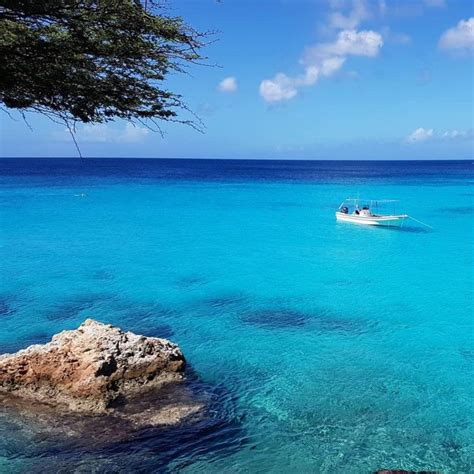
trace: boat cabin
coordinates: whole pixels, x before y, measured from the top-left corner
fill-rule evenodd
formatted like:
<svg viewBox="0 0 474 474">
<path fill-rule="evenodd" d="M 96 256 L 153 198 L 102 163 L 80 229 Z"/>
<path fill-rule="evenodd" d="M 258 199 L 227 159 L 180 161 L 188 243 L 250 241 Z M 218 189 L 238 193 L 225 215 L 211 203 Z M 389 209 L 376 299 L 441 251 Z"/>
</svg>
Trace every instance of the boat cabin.
<svg viewBox="0 0 474 474">
<path fill-rule="evenodd" d="M 363 205 L 361 208 L 358 203 L 356 203 L 352 206 L 346 205 L 341 205 L 341 206 L 338 211 L 344 214 L 350 214 L 352 215 L 366 217 L 374 216 L 376 215 L 371 212 L 369 205 Z"/>
</svg>

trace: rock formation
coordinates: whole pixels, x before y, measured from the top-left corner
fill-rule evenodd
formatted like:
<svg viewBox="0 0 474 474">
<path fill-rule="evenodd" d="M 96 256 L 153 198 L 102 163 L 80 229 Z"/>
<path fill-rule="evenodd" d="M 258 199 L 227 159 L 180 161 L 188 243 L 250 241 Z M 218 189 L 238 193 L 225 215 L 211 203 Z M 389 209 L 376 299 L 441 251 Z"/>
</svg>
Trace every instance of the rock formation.
<svg viewBox="0 0 474 474">
<path fill-rule="evenodd" d="M 178 346 L 164 339 L 141 336 L 89 319 L 76 330 L 64 331 L 54 336 L 51 342 L 44 345 L 35 345 L 14 354 L 7 354 L 0 356 L 0 393 L 14 395 L 25 399 L 44 403 L 67 411 L 97 414 L 108 412 L 115 402 L 139 395 L 169 383 L 182 380 L 185 363 L 185 359 Z"/>
</svg>

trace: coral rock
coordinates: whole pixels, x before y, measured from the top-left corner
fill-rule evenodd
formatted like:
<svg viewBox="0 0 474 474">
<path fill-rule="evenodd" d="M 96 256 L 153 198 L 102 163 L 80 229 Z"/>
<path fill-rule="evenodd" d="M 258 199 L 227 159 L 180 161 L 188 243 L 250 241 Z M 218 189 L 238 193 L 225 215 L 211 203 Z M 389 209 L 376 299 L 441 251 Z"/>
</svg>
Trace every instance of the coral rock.
<svg viewBox="0 0 474 474">
<path fill-rule="evenodd" d="M 51 342 L 43 345 L 34 345 L 15 354 L 7 354 L 0 356 L 0 393 L 6 393 L 77 412 L 104 413 L 116 399 L 139 395 L 139 394 L 167 383 L 181 380 L 185 365 L 185 359 L 178 346 L 165 339 L 140 336 L 93 320 L 88 319 L 76 330 L 64 331 L 54 336 Z"/>
</svg>

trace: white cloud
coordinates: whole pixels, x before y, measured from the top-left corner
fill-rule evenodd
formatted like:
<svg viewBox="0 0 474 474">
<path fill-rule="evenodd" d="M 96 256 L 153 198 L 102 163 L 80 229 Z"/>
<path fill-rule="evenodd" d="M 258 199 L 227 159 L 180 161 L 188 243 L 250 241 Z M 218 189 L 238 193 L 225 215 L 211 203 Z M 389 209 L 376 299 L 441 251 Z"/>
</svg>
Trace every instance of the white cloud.
<svg viewBox="0 0 474 474">
<path fill-rule="evenodd" d="M 434 129 L 428 129 L 421 127 L 415 130 L 407 137 L 407 141 L 411 143 L 423 142 L 432 138 L 434 133 Z"/>
<path fill-rule="evenodd" d="M 122 143 L 134 143 L 143 141 L 145 137 L 149 134 L 149 129 L 145 127 L 136 126 L 128 122 L 123 130 L 118 132 L 115 136 L 115 141 Z"/>
<path fill-rule="evenodd" d="M 474 16 L 466 20 L 461 20 L 456 26 L 449 29 L 443 33 L 439 41 L 439 46 L 442 50 L 446 50 L 458 52 L 466 52 L 474 50 Z"/>
<path fill-rule="evenodd" d="M 76 128 L 76 136 L 79 142 L 108 143 L 135 143 L 143 141 L 149 133 L 149 129 L 145 127 L 136 126 L 128 122 L 121 128 L 113 127 L 106 123 L 98 124 L 85 124 Z M 70 135 L 68 129 L 65 129 L 61 134 L 55 134 L 55 138 L 62 140 L 70 140 Z"/>
<path fill-rule="evenodd" d="M 348 29 L 354 29 L 358 27 L 363 20 L 369 19 L 371 15 L 366 3 L 364 0 L 353 0 L 352 5 L 352 10 L 346 15 L 345 15 L 339 11 L 332 12 L 329 16 L 329 27 L 331 28 L 343 30 Z M 335 8 L 339 8 L 342 6 L 336 2 L 333 6 Z"/>
<path fill-rule="evenodd" d="M 304 62 L 311 62 L 320 58 L 327 58 L 333 56 L 345 56 L 352 55 L 373 57 L 377 55 L 383 44 L 383 40 L 381 35 L 374 31 L 343 30 L 339 32 L 336 41 L 329 43 L 322 43 L 306 49 Z"/>
<path fill-rule="evenodd" d="M 261 80 L 259 91 L 264 100 L 271 103 L 294 98 L 298 93 L 300 88 L 314 85 L 323 77 L 329 77 L 341 70 L 348 57 L 354 56 L 377 57 L 384 43 L 381 33 L 370 30 L 358 30 L 359 25 L 364 21 L 378 15 L 383 15 L 387 9 L 385 0 L 379 0 L 378 11 L 374 10 L 373 5 L 366 0 L 329 0 L 330 10 L 326 24 L 319 29 L 324 34 L 329 34 L 336 37 L 331 41 L 318 43 L 306 48 L 300 61 L 304 69 L 301 74 L 291 76 L 279 71 L 272 78 Z M 405 37 L 399 41 L 408 41 Z"/>
<path fill-rule="evenodd" d="M 224 78 L 218 85 L 217 88 L 220 92 L 228 93 L 232 93 L 237 91 L 237 81 L 235 77 L 232 76 Z"/>
<path fill-rule="evenodd" d="M 437 132 L 432 128 L 426 128 L 420 127 L 413 131 L 407 138 L 407 142 L 412 143 L 416 143 L 425 142 L 429 140 L 435 140 L 439 141 L 446 140 L 455 140 L 470 139 L 474 138 L 473 131 L 471 130 L 459 130 L 455 129 Z"/>
<path fill-rule="evenodd" d="M 263 80 L 260 85 L 260 94 L 266 102 L 275 102 L 292 99 L 297 95 L 299 88 L 314 85 L 322 76 L 329 77 L 341 69 L 348 56 L 359 56 L 376 57 L 383 44 L 382 36 L 374 31 L 343 30 L 339 32 L 334 42 L 322 43 L 307 48 L 300 62 L 304 67 L 304 73 L 297 76 L 292 77 L 280 72 L 270 79 Z"/>
<path fill-rule="evenodd" d="M 389 37 L 390 42 L 395 44 L 406 45 L 411 43 L 411 36 L 405 33 L 391 33 Z"/>
<path fill-rule="evenodd" d="M 298 79 L 293 79 L 282 73 L 278 73 L 271 79 L 262 80 L 259 90 L 261 96 L 268 102 L 278 102 L 278 101 L 291 99 L 297 95 L 297 85 Z"/>
<path fill-rule="evenodd" d="M 394 32 L 388 27 L 384 27 L 381 31 L 384 40 L 388 43 L 403 45 L 406 45 L 411 43 L 411 38 L 408 34 L 404 33 L 398 33 Z"/>
<path fill-rule="evenodd" d="M 346 59 L 345 57 L 330 57 L 330 58 L 323 60 L 320 66 L 320 71 L 322 75 L 327 77 L 330 76 L 339 70 L 343 65 Z"/>
<path fill-rule="evenodd" d="M 91 124 L 86 124 L 81 127 L 77 127 L 76 133 L 81 141 L 90 142 L 108 142 L 108 136 L 110 133 L 109 127 L 105 124 L 99 124 L 95 125 Z M 69 131 L 66 128 L 65 132 Z"/>
<path fill-rule="evenodd" d="M 446 131 L 442 133 L 441 137 L 447 139 L 457 139 L 468 138 L 472 135 L 472 131 L 468 130 L 457 130 L 456 129 L 452 130 Z"/>
</svg>

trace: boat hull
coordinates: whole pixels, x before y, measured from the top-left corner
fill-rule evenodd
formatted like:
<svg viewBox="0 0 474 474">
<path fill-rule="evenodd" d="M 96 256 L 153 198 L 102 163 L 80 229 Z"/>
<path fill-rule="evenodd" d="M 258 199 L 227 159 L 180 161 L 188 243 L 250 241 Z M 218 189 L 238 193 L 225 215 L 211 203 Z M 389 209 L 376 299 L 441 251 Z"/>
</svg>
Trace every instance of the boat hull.
<svg viewBox="0 0 474 474">
<path fill-rule="evenodd" d="M 351 223 L 361 225 L 389 226 L 401 226 L 406 218 L 409 217 L 406 215 L 398 215 L 376 216 L 359 216 L 351 214 L 347 214 L 340 212 L 336 212 L 336 218 L 338 221 Z"/>
</svg>

